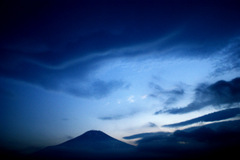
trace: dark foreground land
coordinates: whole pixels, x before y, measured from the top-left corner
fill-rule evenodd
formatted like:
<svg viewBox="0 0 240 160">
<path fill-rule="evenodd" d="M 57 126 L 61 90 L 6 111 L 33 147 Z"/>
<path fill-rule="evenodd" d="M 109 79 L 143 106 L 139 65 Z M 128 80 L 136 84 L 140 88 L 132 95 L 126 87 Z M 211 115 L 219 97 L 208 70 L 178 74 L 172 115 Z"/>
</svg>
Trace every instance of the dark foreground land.
<svg viewBox="0 0 240 160">
<path fill-rule="evenodd" d="M 3 149 L 0 152 L 0 159 L 5 160 L 12 160 L 16 159 L 29 160 L 101 160 L 103 159 L 108 160 L 113 159 L 122 160 L 156 160 L 160 159 L 165 160 L 169 160 L 174 159 L 172 160 L 181 159 L 198 159 L 200 160 L 205 159 L 220 158 L 224 157 L 228 159 L 234 159 L 239 156 L 239 146 L 234 146 L 230 147 L 226 147 L 213 150 L 205 151 L 205 152 L 189 151 L 189 153 L 184 153 L 184 155 L 176 155 L 178 154 L 174 153 L 173 152 L 171 156 L 167 156 L 158 154 L 153 155 L 139 151 L 134 152 L 130 153 L 130 155 L 126 154 L 122 155 L 101 155 L 92 153 L 92 155 L 85 156 L 86 153 L 85 153 L 81 155 L 63 155 L 66 153 L 56 153 L 55 155 L 47 156 L 41 156 L 31 155 L 21 154 L 17 152 Z"/>
<path fill-rule="evenodd" d="M 5 152 L 6 151 L 5 149 L 4 154 L 1 150 L 1 159 L 4 160 L 12 160 L 16 159 L 29 160 L 56 160 L 54 159 L 63 160 L 99 160 L 104 159 L 108 160 L 113 159 L 122 160 L 120 159 L 127 160 L 156 160 L 160 159 L 165 160 L 169 160 L 174 159 L 172 160 L 181 159 L 206 159 L 219 158 L 226 157 L 229 159 L 235 159 L 238 155 L 239 157 L 239 147 L 234 147 L 236 148 L 223 149 L 215 150 L 215 151 L 211 153 L 195 154 L 197 155 L 189 154 L 191 155 L 186 154 L 185 156 L 179 156 L 173 155 L 173 157 L 155 156 L 139 156 L 143 153 L 140 153 L 140 155 L 122 156 L 102 156 L 94 155 L 89 157 L 81 156 L 73 157 L 75 156 L 61 157 L 61 154 L 57 156 L 53 157 L 38 157 L 30 155 L 24 155 L 17 153 L 15 153 L 11 151 Z"/>
<path fill-rule="evenodd" d="M 7 160 L 19 159 L 34 160 L 101 160 L 108 160 L 112 159 L 123 160 L 121 159 L 130 160 L 151 160 L 164 159 L 168 160 L 173 159 L 200 159 L 221 158 L 234 159 L 239 156 L 240 142 L 240 119 L 235 121 L 223 122 L 214 124 L 206 125 L 202 127 L 197 127 L 184 130 L 180 130 L 170 134 L 149 134 L 138 141 L 138 146 L 133 146 L 118 140 L 100 131 L 89 131 L 75 138 L 55 146 L 50 146 L 43 149 L 32 154 L 22 154 L 17 152 L 4 149 L 0 149 L 0 159 Z"/>
</svg>

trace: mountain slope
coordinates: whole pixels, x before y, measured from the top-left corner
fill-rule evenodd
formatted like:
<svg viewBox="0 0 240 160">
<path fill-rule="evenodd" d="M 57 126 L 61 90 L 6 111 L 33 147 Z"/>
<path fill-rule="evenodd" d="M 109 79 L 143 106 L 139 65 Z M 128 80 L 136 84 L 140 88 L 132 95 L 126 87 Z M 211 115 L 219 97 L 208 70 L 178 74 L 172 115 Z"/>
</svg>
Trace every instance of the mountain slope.
<svg viewBox="0 0 240 160">
<path fill-rule="evenodd" d="M 73 139 L 63 143 L 57 146 L 78 149 L 87 149 L 93 151 L 119 151 L 129 149 L 135 148 L 134 147 L 126 143 L 125 143 L 113 138 L 106 134 L 100 131 L 98 131 L 92 130 L 85 133 L 84 134 Z"/>
<path fill-rule="evenodd" d="M 131 154 L 135 151 L 135 147 L 126 143 L 125 143 L 113 138 L 106 134 L 100 131 L 91 130 L 75 138 L 55 146 L 47 147 L 36 154 L 35 153 L 35 157 L 42 159 L 50 158 L 51 159 L 77 159 L 81 158 L 88 159 L 108 159 L 117 158 L 121 159 L 125 157 L 130 157 Z"/>
</svg>

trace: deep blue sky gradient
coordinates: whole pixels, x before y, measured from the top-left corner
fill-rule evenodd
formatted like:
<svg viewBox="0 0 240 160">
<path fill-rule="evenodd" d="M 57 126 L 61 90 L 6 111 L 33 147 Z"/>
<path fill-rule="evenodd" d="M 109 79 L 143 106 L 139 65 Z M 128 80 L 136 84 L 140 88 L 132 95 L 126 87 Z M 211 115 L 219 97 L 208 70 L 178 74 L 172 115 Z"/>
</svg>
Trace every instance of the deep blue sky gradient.
<svg viewBox="0 0 240 160">
<path fill-rule="evenodd" d="M 217 111 L 234 107 L 239 107 L 240 95 L 239 83 L 240 57 L 240 6 L 238 1 L 192 0 L 138 0 L 94 1 L 96 0 L 80 1 L 69 0 L 33 1 L 8 1 L 2 0 L 0 7 L 1 28 L 0 33 L 0 131 L 0 144 L 4 147 L 21 149 L 25 147 L 42 146 L 57 144 L 91 129 L 97 129 L 102 130 L 119 139 L 125 136 L 133 134 L 157 131 L 176 131 L 172 128 L 161 127 L 164 125 L 184 121 Z"/>
</svg>

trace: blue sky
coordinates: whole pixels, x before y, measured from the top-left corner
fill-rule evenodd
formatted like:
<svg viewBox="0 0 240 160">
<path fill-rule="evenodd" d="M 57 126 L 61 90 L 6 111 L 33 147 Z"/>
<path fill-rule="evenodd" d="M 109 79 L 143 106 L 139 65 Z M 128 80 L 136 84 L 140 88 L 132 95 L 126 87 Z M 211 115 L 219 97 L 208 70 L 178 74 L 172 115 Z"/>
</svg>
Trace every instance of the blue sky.
<svg viewBox="0 0 240 160">
<path fill-rule="evenodd" d="M 1 103 L 0 114 L 1 146 L 17 148 L 54 145 L 79 135 L 88 130 L 94 129 L 101 130 L 119 139 L 128 135 L 146 132 L 163 131 L 174 131 L 174 128 L 162 127 L 163 125 L 180 122 L 230 107 L 234 106 L 239 103 L 239 89 L 228 99 L 221 101 L 215 95 L 215 90 L 210 87 L 221 80 L 232 85 L 232 80 L 239 77 L 240 61 L 240 33 L 239 8 L 234 1 L 229 2 L 225 1 L 125 1 L 38 1 L 34 2 L 26 1 L 14 3 L 4 2 L 1 10 L 3 21 L 0 43 L 1 56 L 0 61 L 0 95 Z M 210 97 L 205 102 L 203 97 Z M 203 99 L 198 102 L 198 97 Z M 216 86 L 221 90 L 221 86 Z M 238 87 L 233 86 L 233 90 Z"/>
</svg>

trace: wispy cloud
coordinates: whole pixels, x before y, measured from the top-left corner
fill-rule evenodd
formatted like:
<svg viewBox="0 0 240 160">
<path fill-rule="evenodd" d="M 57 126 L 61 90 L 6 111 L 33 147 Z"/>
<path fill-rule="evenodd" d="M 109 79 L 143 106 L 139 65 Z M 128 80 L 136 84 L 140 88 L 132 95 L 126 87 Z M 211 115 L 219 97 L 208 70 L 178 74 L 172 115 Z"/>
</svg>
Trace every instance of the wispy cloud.
<svg viewBox="0 0 240 160">
<path fill-rule="evenodd" d="M 107 116 L 103 116 L 98 118 L 98 119 L 103 120 L 119 120 L 130 117 L 136 114 L 137 113 L 135 110 L 134 112 L 124 113 L 126 114 L 122 113 L 124 114 L 118 114 Z"/>
<path fill-rule="evenodd" d="M 212 76 L 219 76 L 225 74 L 225 73 L 235 71 L 239 71 L 240 69 L 240 37 L 236 37 L 238 38 L 233 38 L 228 44 L 219 51 L 219 55 L 221 55 L 216 58 L 218 59 L 217 62 L 215 64 L 215 70 L 212 74 Z"/>
<path fill-rule="evenodd" d="M 127 116 L 121 115 L 113 115 L 115 116 L 111 116 L 99 117 L 100 120 L 119 120 L 124 118 Z"/>
<path fill-rule="evenodd" d="M 145 99 L 149 96 L 148 95 L 145 95 L 141 96 L 141 99 Z"/>
<path fill-rule="evenodd" d="M 111 81 L 107 82 L 100 80 L 96 80 L 90 84 L 86 86 L 75 87 L 67 88 L 64 91 L 72 95 L 80 97 L 85 97 L 92 98 L 90 97 L 96 98 L 100 98 L 104 97 L 108 95 L 114 91 L 120 88 L 125 88 L 126 86 L 126 84 L 124 82 L 120 81 Z"/>
<path fill-rule="evenodd" d="M 132 95 L 128 97 L 127 101 L 130 103 L 134 103 L 135 101 L 135 96 Z"/>
<path fill-rule="evenodd" d="M 149 96 L 156 99 L 161 99 L 162 101 L 163 97 L 166 97 L 166 99 L 164 99 L 164 103 L 165 107 L 168 107 L 166 106 L 174 104 L 184 96 L 185 92 L 185 91 L 182 86 L 178 86 L 177 88 L 170 90 L 166 90 L 162 88 L 162 87 L 155 83 L 152 82 L 148 84 L 153 91 Z M 160 111 L 156 112 L 154 113 L 157 114 L 161 113 L 161 111 Z"/>
</svg>

